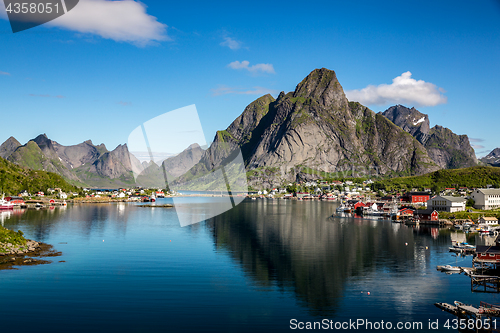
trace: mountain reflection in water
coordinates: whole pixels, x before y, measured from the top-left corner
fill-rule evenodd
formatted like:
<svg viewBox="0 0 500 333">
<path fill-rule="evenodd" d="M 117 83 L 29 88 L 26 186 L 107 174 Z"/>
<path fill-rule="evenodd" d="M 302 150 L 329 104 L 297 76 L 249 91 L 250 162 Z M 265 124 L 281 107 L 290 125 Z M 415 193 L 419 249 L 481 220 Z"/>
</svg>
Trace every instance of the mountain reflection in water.
<svg viewBox="0 0 500 333">
<path fill-rule="evenodd" d="M 334 313 L 343 294 L 345 285 L 351 277 L 361 277 L 369 275 L 378 270 L 389 270 L 395 274 L 399 272 L 417 275 L 429 266 L 430 253 L 426 248 L 433 240 L 424 238 L 416 242 L 413 230 L 403 225 L 381 220 L 370 220 L 347 218 L 329 218 L 335 210 L 336 205 L 322 202 L 292 202 L 273 200 L 257 200 L 257 202 L 245 203 L 226 213 L 208 221 L 207 225 L 212 231 L 217 250 L 228 252 L 238 262 L 257 284 L 264 286 L 276 283 L 283 289 L 293 290 L 302 301 L 316 314 L 326 315 Z"/>
</svg>

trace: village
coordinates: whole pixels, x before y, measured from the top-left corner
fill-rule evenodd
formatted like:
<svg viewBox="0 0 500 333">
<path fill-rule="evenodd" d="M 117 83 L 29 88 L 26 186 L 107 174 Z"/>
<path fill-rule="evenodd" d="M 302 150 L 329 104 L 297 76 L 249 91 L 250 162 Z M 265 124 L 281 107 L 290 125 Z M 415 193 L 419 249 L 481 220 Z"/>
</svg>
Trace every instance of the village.
<svg viewBox="0 0 500 333">
<path fill-rule="evenodd" d="M 370 186 L 374 183 L 369 180 L 357 183 L 349 180 L 343 182 L 339 181 L 326 182 L 328 181 L 296 183 L 290 184 L 285 187 L 249 192 L 249 196 L 253 199 L 260 199 L 318 200 L 335 201 L 341 204 L 335 211 L 340 214 L 354 214 L 360 216 L 381 216 L 397 222 L 438 225 L 452 225 L 461 230 L 468 231 L 478 231 L 482 233 L 494 233 L 498 224 L 498 218 L 500 214 L 500 188 L 469 188 L 465 187 L 445 188 L 437 193 L 428 188 L 419 191 L 416 187 L 410 191 L 394 191 L 390 193 L 380 190 L 376 191 Z"/>
<path fill-rule="evenodd" d="M 48 188 L 47 192 L 39 191 L 33 194 L 23 191 L 16 196 L 1 197 L 1 210 L 28 208 L 44 208 L 58 206 L 65 206 L 69 203 L 87 203 L 128 201 L 137 202 L 155 202 L 157 198 L 166 198 L 177 194 L 160 189 L 127 188 L 113 189 L 95 189 L 85 188 L 79 193 L 65 193 L 59 188 Z"/>
<path fill-rule="evenodd" d="M 240 196 L 245 195 L 252 199 L 281 199 L 305 201 L 310 200 L 318 200 L 331 201 L 341 203 L 335 212 L 345 214 L 356 214 L 360 216 L 381 216 L 397 222 L 443 225 L 454 225 L 457 229 L 493 233 L 497 225 L 500 214 L 500 188 L 468 188 L 464 187 L 446 188 L 436 193 L 429 188 L 418 189 L 414 188 L 410 191 L 397 191 L 387 192 L 383 190 L 375 190 L 372 186 L 374 182 L 370 180 L 357 181 L 353 180 L 341 180 L 327 181 L 294 182 L 278 188 L 255 190 L 250 190 L 246 193 L 226 193 L 205 191 L 207 196 L 236 195 Z M 49 188 L 44 192 L 29 193 L 25 190 L 14 196 L 4 197 L 3 204 L 14 208 L 31 208 L 52 205 L 62 205 L 69 203 L 127 201 L 153 202 L 160 198 L 184 195 L 189 195 L 189 190 L 181 193 L 164 189 L 150 189 L 137 187 L 135 188 L 101 189 L 84 188 L 78 193 L 65 193 L 59 188 Z"/>
</svg>

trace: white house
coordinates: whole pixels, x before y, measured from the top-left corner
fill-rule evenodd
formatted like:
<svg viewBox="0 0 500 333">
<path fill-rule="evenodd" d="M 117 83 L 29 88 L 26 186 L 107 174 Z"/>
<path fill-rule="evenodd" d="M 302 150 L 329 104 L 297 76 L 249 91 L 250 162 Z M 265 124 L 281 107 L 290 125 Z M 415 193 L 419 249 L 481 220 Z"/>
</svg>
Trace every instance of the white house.
<svg viewBox="0 0 500 333">
<path fill-rule="evenodd" d="M 478 219 L 478 224 L 489 225 L 497 225 L 498 223 L 498 219 L 494 217 L 484 217 L 484 216 Z"/>
<path fill-rule="evenodd" d="M 500 207 L 500 189 L 477 189 L 472 192 L 471 197 L 475 201 L 474 208 L 479 209 L 486 210 L 495 208 Z"/>
<path fill-rule="evenodd" d="M 444 196 L 436 196 L 427 201 L 427 205 L 428 209 L 439 211 L 450 212 L 454 212 L 465 211 L 466 203 L 466 199 L 462 197 Z"/>
<path fill-rule="evenodd" d="M 59 195 L 60 199 L 67 199 L 67 194 L 64 192 L 59 192 Z"/>
</svg>

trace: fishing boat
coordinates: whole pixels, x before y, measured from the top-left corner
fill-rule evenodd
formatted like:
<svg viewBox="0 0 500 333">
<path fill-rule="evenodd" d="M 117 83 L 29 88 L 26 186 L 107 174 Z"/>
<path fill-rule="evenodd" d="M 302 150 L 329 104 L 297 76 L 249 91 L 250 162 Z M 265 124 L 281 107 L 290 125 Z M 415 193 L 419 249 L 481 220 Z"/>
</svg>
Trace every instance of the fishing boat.
<svg viewBox="0 0 500 333">
<path fill-rule="evenodd" d="M 461 268 L 457 266 L 445 265 L 443 266 L 437 266 L 437 269 L 441 271 L 450 272 L 460 272 L 461 270 Z"/>
<path fill-rule="evenodd" d="M 460 242 L 462 243 L 458 243 L 451 245 L 453 246 L 448 249 L 452 252 L 456 252 L 460 253 L 465 252 L 471 252 L 475 250 L 475 246 L 469 244 L 465 242 Z"/>
<path fill-rule="evenodd" d="M 2 195 L 2 199 L 0 199 L 0 210 L 9 210 L 14 208 L 14 204 L 5 200 L 4 197 L 4 195 Z"/>
</svg>

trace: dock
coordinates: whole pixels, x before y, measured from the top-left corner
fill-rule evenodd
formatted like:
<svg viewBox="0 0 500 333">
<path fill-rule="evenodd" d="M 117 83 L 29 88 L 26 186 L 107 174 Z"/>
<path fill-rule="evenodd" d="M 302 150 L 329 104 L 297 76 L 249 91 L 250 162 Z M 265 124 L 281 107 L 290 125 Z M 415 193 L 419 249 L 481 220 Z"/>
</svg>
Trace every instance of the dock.
<svg viewBox="0 0 500 333">
<path fill-rule="evenodd" d="M 478 275 L 470 274 L 471 282 L 471 291 L 475 292 L 496 293 L 500 293 L 500 277 L 496 276 L 484 275 Z"/>
<path fill-rule="evenodd" d="M 455 301 L 454 304 L 444 303 L 435 303 L 435 306 L 442 310 L 447 312 L 461 319 L 472 320 L 476 323 L 480 320 L 483 324 L 487 321 L 491 322 L 500 316 L 500 307 L 495 305 L 489 304 L 484 302 L 480 302 L 479 308 L 474 306 L 465 304 L 461 302 Z M 480 327 L 476 327 L 476 329 L 468 330 L 471 332 L 499 332 L 495 325 L 490 325 L 489 329 L 485 329 L 486 326 Z"/>
</svg>

